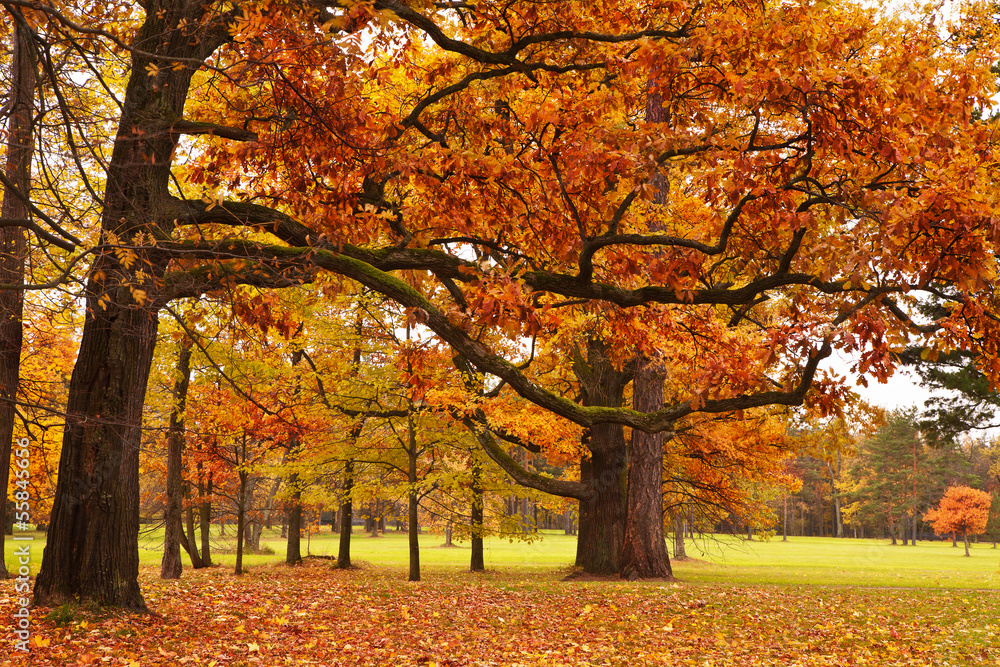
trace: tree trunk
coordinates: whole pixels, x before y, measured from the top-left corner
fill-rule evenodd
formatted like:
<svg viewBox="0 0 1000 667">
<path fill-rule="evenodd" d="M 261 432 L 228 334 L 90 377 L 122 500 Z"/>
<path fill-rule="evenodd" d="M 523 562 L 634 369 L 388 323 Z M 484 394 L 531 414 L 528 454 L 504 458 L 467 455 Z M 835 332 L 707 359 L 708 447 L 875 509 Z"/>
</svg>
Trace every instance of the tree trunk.
<svg viewBox="0 0 1000 667">
<path fill-rule="evenodd" d="M 589 509 L 592 503 L 581 499 L 578 503 L 578 522 L 577 547 L 575 565 L 583 568 L 585 547 L 589 542 L 589 533 L 592 522 L 592 517 Z M 580 465 L 580 477 L 581 483 L 585 486 L 590 486 L 593 480 L 591 459 L 587 458 L 581 458 Z"/>
<path fill-rule="evenodd" d="M 343 569 L 348 569 L 352 567 L 350 554 L 353 517 L 352 494 L 354 483 L 354 459 L 348 459 L 345 463 L 344 475 L 343 496 L 340 513 L 341 517 L 338 560 L 337 567 Z"/>
<path fill-rule="evenodd" d="M 288 532 L 286 548 L 286 565 L 298 565 L 302 563 L 301 548 L 302 509 L 301 504 L 301 490 L 298 486 L 298 473 L 292 473 L 289 478 L 289 484 L 293 489 L 291 500 L 291 507 L 288 514 Z"/>
<path fill-rule="evenodd" d="M 606 430 L 610 432 L 596 437 L 616 444 L 608 449 L 592 452 L 591 462 L 593 495 L 586 508 L 589 521 L 586 540 L 582 545 L 582 563 L 585 573 L 605 575 L 620 573 L 620 559 L 625 516 L 624 495 L 624 479 L 627 468 L 623 428 L 614 424 L 599 424 L 592 428 L 592 432 Z"/>
<path fill-rule="evenodd" d="M 263 512 L 263 517 L 254 524 L 254 530 L 253 541 L 259 551 L 262 534 L 265 524 L 270 528 L 272 521 L 271 516 L 272 516 L 274 500 L 281 484 L 281 476 L 276 476 L 273 480 L 266 499 Z"/>
<path fill-rule="evenodd" d="M 663 531 L 663 493 L 662 489 L 663 433 L 648 434 L 633 428 L 631 451 L 628 464 L 628 481 L 625 529 L 620 564 L 622 576 L 627 579 L 673 578 Z M 633 384 L 633 407 L 638 412 L 652 412 L 662 409 L 665 374 L 656 360 L 643 358 L 638 363 Z"/>
<path fill-rule="evenodd" d="M 472 465 L 472 485 L 471 530 L 471 554 L 470 571 L 475 572 L 485 571 L 484 558 L 483 530 L 484 514 L 484 492 L 482 482 L 482 470 L 480 462 L 474 459 Z"/>
<path fill-rule="evenodd" d="M 239 486 L 237 508 L 237 527 L 236 531 L 237 547 L 235 570 L 235 574 L 239 576 L 243 574 L 243 562 L 245 531 L 245 525 L 247 498 L 246 493 L 248 473 L 242 470 L 238 471 L 239 482 Z"/>
<path fill-rule="evenodd" d="M 138 477 L 142 408 L 156 339 L 161 281 L 168 259 L 142 240 L 172 233 L 178 207 L 169 190 L 170 167 L 178 135 L 164 130 L 181 117 L 195 66 L 163 67 L 172 58 L 204 59 L 231 36 L 220 25 L 208 19 L 208 5 L 164 0 L 157 11 L 149 11 L 135 38 L 128 81 L 106 179 L 101 222 L 101 244 L 129 243 L 134 260 L 122 261 L 113 249 L 98 250 L 86 287 L 86 315 L 79 352 L 70 383 L 57 484 L 41 568 L 34 587 L 35 605 L 52 607 L 74 599 L 137 610 L 146 609 L 138 583 L 139 482 Z"/>
<path fill-rule="evenodd" d="M 36 75 L 36 59 L 30 28 L 19 9 L 7 7 L 13 18 L 11 76 L 9 95 L 9 117 L 6 154 L 5 175 L 25 198 L 30 194 L 31 158 L 33 150 L 34 94 Z M 0 580 L 8 576 L 4 555 L 4 531 L 2 527 L 6 525 L 6 505 L 19 379 L 20 358 L 23 340 L 23 289 L 0 290 Z M 18 226 L 2 226 L 0 230 L 0 284 L 23 285 L 27 247 L 24 229 Z M 5 187 L 0 209 L 0 219 L 28 219 L 28 208 L 12 189 Z"/>
<path fill-rule="evenodd" d="M 787 501 L 787 494 L 783 494 L 783 508 L 782 531 L 783 537 L 782 541 L 787 542 L 788 530 L 788 524 Z"/>
<path fill-rule="evenodd" d="M 676 511 L 674 518 L 674 560 L 681 560 L 686 559 L 686 547 L 685 542 L 686 526 L 683 511 Z"/>
<path fill-rule="evenodd" d="M 209 471 L 207 478 L 207 482 L 205 493 L 201 494 L 203 499 L 199 506 L 199 524 L 201 539 L 201 553 L 202 567 L 208 567 L 212 566 L 210 539 L 211 511 L 211 498 L 213 491 L 213 472 Z M 202 490 L 199 483 L 199 494 Z"/>
<path fill-rule="evenodd" d="M 205 566 L 200 554 L 199 555 L 195 534 L 193 513 L 193 508 L 189 506 L 185 511 L 187 529 L 182 545 L 189 556 L 194 569 L 199 569 Z"/>
<path fill-rule="evenodd" d="M 183 483 L 184 414 L 190 377 L 191 348 L 185 340 L 180 348 L 176 371 L 177 375 L 173 391 L 173 406 L 171 411 L 167 441 L 168 452 L 167 457 L 166 506 L 164 512 L 165 527 L 164 552 L 161 563 L 161 579 L 180 579 L 182 571 L 180 552 L 180 543 L 183 537 L 182 521 Z"/>
<path fill-rule="evenodd" d="M 836 471 L 829 461 L 826 463 L 830 476 L 833 501 L 834 523 L 835 537 L 840 538 L 844 537 L 843 523 L 841 506 L 837 484 L 837 479 L 840 473 L 841 467 L 841 461 L 840 454 L 838 451 L 837 456 L 837 464 Z"/>
<path fill-rule="evenodd" d="M 968 532 L 966 530 L 963 534 L 964 540 L 965 554 L 966 558 L 970 556 L 970 549 Z"/>
<path fill-rule="evenodd" d="M 255 553 L 259 551 L 259 544 L 254 541 L 255 533 L 255 527 L 259 522 L 256 510 L 257 506 L 254 501 L 256 494 L 258 485 L 261 480 L 257 475 L 248 477 L 245 495 L 244 540 L 243 539 L 245 553 Z"/>
<path fill-rule="evenodd" d="M 587 434 L 587 445 L 591 452 L 589 478 L 593 493 L 589 501 L 581 503 L 577 562 L 589 574 L 616 574 L 620 572 L 620 562 L 625 516 L 625 481 L 627 473 L 626 447 L 623 426 L 615 424 L 600 423 L 592 426 Z M 586 360 L 578 350 L 574 359 L 573 369 L 581 385 L 584 406 L 622 407 L 624 401 L 624 388 L 631 379 L 631 373 L 615 368 L 607 354 L 606 345 L 596 337 L 588 340 Z M 581 465 L 581 480 L 585 479 L 585 466 Z"/>
<path fill-rule="evenodd" d="M 409 484 L 408 497 L 408 511 L 409 581 L 419 581 L 421 577 L 420 571 L 418 521 L 417 460 L 418 455 L 415 426 L 412 411 L 408 415 L 408 445 L 407 449 L 408 459 L 408 480 Z"/>
</svg>

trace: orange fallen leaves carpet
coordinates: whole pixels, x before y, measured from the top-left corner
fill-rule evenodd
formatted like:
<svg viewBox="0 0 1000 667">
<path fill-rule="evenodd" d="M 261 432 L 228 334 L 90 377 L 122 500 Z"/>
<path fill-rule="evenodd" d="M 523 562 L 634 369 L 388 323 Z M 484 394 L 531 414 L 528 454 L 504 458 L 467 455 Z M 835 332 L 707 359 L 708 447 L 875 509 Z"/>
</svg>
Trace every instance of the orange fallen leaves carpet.
<svg viewBox="0 0 1000 667">
<path fill-rule="evenodd" d="M 562 581 L 557 573 L 431 573 L 423 583 L 407 584 L 399 572 L 387 570 L 334 571 L 325 563 L 311 562 L 301 568 L 267 567 L 239 578 L 220 568 L 185 572 L 182 581 L 162 582 L 154 569 L 143 570 L 142 584 L 152 615 L 104 615 L 74 607 L 33 610 L 31 653 L 14 652 L 12 581 L 0 582 L 0 608 L 6 623 L 0 635 L 0 665 L 112 665 L 116 666 L 199 665 L 214 667 L 305 665 L 473 666 L 482 665 L 784 665 L 1000 665 L 1000 595 L 996 592 L 853 589 Z"/>
</svg>

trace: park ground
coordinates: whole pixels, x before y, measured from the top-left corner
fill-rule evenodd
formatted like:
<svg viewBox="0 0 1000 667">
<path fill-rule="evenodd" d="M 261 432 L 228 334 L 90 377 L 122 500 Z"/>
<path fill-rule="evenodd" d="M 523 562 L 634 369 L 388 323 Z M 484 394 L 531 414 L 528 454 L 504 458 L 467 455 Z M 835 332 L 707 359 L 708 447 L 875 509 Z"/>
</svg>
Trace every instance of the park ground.
<svg viewBox="0 0 1000 667">
<path fill-rule="evenodd" d="M 355 537 L 353 553 L 359 569 L 338 572 L 325 557 L 309 558 L 301 568 L 282 565 L 283 542 L 274 536 L 264 542 L 277 553 L 248 556 L 249 573 L 236 578 L 231 554 L 217 554 L 218 566 L 196 572 L 186 568 L 180 581 L 159 581 L 156 533 L 143 539 L 141 582 L 151 615 L 108 614 L 73 606 L 33 609 L 29 655 L 13 651 L 14 581 L 0 582 L 0 665 L 202 665 L 216 667 L 302 665 L 378 665 L 430 667 L 492 665 L 695 665 L 699 666 L 752 665 L 1000 665 L 1000 551 L 987 544 L 974 545 L 971 559 L 947 542 L 922 543 L 915 547 L 891 546 L 884 541 L 801 538 L 747 543 L 719 537 L 688 542 L 690 560 L 673 564 L 679 582 L 595 581 L 573 576 L 574 538 L 552 533 L 530 544 L 487 541 L 487 573 L 467 573 L 469 547 L 442 548 L 440 535 L 422 535 L 423 582 L 406 583 L 406 537 L 391 533 L 379 538 Z M 336 554 L 336 536 L 320 533 L 303 545 L 314 556 Z M 32 542 L 32 557 L 39 560 L 43 537 Z"/>
</svg>

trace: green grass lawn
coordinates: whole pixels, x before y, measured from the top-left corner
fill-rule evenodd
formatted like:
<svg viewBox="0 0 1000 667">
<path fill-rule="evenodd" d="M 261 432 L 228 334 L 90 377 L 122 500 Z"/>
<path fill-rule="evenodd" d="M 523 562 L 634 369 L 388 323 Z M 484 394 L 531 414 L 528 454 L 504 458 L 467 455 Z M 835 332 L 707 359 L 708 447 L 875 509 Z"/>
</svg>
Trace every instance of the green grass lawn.
<svg viewBox="0 0 1000 667">
<path fill-rule="evenodd" d="M 336 571 L 327 560 L 309 559 L 302 568 L 282 565 L 285 543 L 274 530 L 263 543 L 276 553 L 247 555 L 248 573 L 237 578 L 232 572 L 235 556 L 222 550 L 233 546 L 214 532 L 217 567 L 195 571 L 186 567 L 181 580 L 160 580 L 162 530 L 142 535 L 140 583 L 153 615 L 110 614 L 76 605 L 34 610 L 31 655 L 4 653 L 15 642 L 9 625 L 0 627 L 0 666 L 63 667 L 72 664 L 171 667 L 181 664 L 236 666 L 295 664 L 388 667 L 409 665 L 599 667 L 667 666 L 822 667 L 838 666 L 917 667 L 1000 666 L 1000 560 L 1000 550 L 976 544 L 969 559 L 945 541 L 895 548 L 883 541 L 807 538 L 746 542 L 726 535 L 688 542 L 693 558 L 673 564 L 680 582 L 565 579 L 575 555 L 575 539 L 552 531 L 531 544 L 492 539 L 486 544 L 487 573 L 469 573 L 469 545 L 443 549 L 441 535 L 421 534 L 422 582 L 407 583 L 407 535 L 393 532 L 375 539 L 359 533 L 352 542 L 357 571 Z M 324 532 L 303 539 L 303 552 L 327 556 L 336 554 L 339 536 Z M 0 613 L 11 614 L 14 582 L 0 580 Z M 30 544 L 36 570 L 45 537 L 38 533 Z M 8 564 L 15 545 L 7 540 Z"/>
<path fill-rule="evenodd" d="M 915 546 L 891 546 L 888 541 L 797 537 L 748 542 L 739 538 L 712 535 L 688 541 L 687 552 L 693 558 L 673 563 L 675 575 L 684 582 L 701 583 L 862 586 L 943 589 L 1000 589 L 1000 550 L 987 543 L 972 546 L 972 556 L 967 559 L 961 546 L 953 548 L 950 542 L 923 542 Z M 485 562 L 488 569 L 500 571 L 550 572 L 570 569 L 575 557 L 576 538 L 553 531 L 544 531 L 541 538 L 529 543 L 490 538 L 485 543 Z M 405 573 L 408 565 L 407 535 L 391 531 L 375 539 L 362 532 L 352 538 L 352 558 L 355 564 Z M 437 575 L 464 570 L 469 566 L 470 550 L 468 542 L 444 549 L 442 535 L 426 533 L 420 535 L 422 569 L 426 574 Z M 245 554 L 244 566 L 251 569 L 283 562 L 286 545 L 277 530 L 266 531 L 262 544 L 274 554 Z M 336 556 L 340 537 L 325 531 L 302 537 L 302 553 L 316 556 Z M 146 566 L 157 566 L 162 556 L 162 529 L 142 532 L 140 562 Z M 227 569 L 235 566 L 231 528 L 227 537 L 219 537 L 217 528 L 213 528 L 214 561 Z M 45 535 L 33 532 L 34 541 L 16 543 L 30 545 L 34 572 L 41 558 Z M 8 565 L 13 563 L 15 545 L 8 536 L 6 543 Z"/>
</svg>

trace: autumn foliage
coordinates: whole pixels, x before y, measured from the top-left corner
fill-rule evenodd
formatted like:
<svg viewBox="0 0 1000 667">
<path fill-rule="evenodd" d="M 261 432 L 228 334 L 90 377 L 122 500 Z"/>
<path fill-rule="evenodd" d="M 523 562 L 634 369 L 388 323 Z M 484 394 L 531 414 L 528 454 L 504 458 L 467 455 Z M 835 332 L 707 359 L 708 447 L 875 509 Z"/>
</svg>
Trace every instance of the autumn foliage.
<svg viewBox="0 0 1000 667">
<path fill-rule="evenodd" d="M 162 319 L 190 307 L 190 339 L 204 341 L 204 370 L 192 387 L 187 480 L 235 497 L 242 522 L 255 482 L 267 478 L 271 508 L 284 499 L 301 509 L 314 481 L 342 503 L 368 487 L 405 496 L 414 535 L 418 502 L 454 484 L 480 489 L 479 473 L 504 471 L 524 486 L 578 500 L 585 569 L 612 574 L 638 534 L 662 544 L 663 474 L 670 506 L 702 505 L 764 523 L 767 494 L 790 483 L 781 464 L 802 443 L 785 437 L 792 409 L 809 418 L 841 417 L 854 399 L 848 378 L 826 366 L 836 352 L 848 356 L 860 384 L 889 377 L 906 345 L 917 342 L 931 355 L 961 347 L 975 350 L 987 377 L 1000 377 L 1000 309 L 994 294 L 1000 233 L 996 126 L 981 119 L 994 102 L 997 47 L 990 18 L 972 5 L 943 38 L 932 12 L 889 20 L 853 2 L 537 2 L 530 0 L 309 2 L 152 0 L 142 5 L 3 4 L 46 55 L 35 106 L 46 122 L 36 143 L 47 181 L 28 188 L 32 219 L 2 223 L 30 229 L 48 286 L 74 284 L 86 314 L 64 407 L 65 427 L 46 558 L 34 589 L 37 603 L 57 603 L 76 596 L 139 610 L 146 605 L 137 582 L 141 454 L 147 391 Z M 212 302 L 261 335 L 232 336 L 198 323 Z M 940 313 L 927 323 L 910 317 L 921 296 L 940 300 Z M 322 337 L 357 323 L 357 341 L 341 346 Z M 645 558 L 669 574 L 666 553 Z"/>
<path fill-rule="evenodd" d="M 939 535 L 945 535 L 958 533 L 964 535 L 966 555 L 969 556 L 969 536 L 982 533 L 987 526 L 992 500 L 991 494 L 965 486 L 953 486 L 948 489 L 936 508 L 931 510 L 924 515 L 924 520 L 932 523 L 935 533 Z"/>
</svg>

